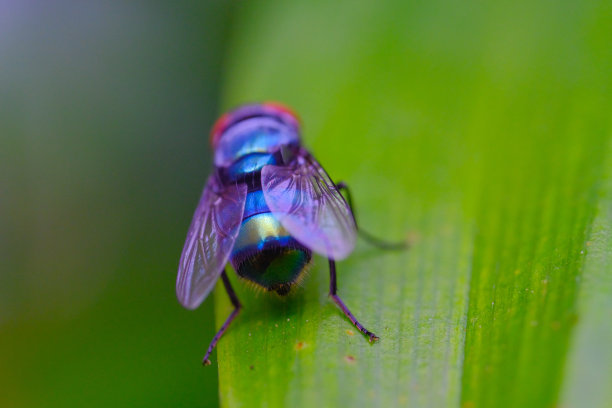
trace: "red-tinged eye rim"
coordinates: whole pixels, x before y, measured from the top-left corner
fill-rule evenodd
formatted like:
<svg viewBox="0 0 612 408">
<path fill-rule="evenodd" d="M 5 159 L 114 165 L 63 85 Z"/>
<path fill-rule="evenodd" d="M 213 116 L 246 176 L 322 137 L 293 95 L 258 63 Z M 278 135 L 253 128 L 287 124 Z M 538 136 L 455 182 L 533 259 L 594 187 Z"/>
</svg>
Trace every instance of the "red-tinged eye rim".
<svg viewBox="0 0 612 408">
<path fill-rule="evenodd" d="M 215 123 L 212 128 L 210 135 L 210 141 L 213 148 L 216 148 L 221 135 L 234 123 L 251 116 L 268 115 L 277 116 L 299 128 L 301 122 L 299 116 L 290 108 L 280 103 L 271 101 L 267 101 L 260 104 L 251 104 L 241 106 L 223 114 Z"/>
<path fill-rule="evenodd" d="M 228 125 L 230 121 L 230 112 L 227 112 L 217 119 L 217 120 L 213 126 L 210 135 L 210 141 L 212 146 L 215 147 L 217 143 L 220 136 Z"/>
<path fill-rule="evenodd" d="M 290 116 L 299 124 L 302 122 L 298 114 L 294 110 L 287 106 L 281 103 L 273 101 L 265 101 L 262 105 L 274 111 L 276 111 L 282 114 L 286 114 Z"/>
</svg>

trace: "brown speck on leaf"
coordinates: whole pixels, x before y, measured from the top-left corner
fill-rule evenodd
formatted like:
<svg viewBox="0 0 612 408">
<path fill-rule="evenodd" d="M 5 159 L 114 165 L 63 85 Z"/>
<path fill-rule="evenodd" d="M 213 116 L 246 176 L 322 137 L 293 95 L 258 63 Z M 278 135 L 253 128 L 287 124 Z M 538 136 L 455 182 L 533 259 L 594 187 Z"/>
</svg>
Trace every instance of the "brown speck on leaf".
<svg viewBox="0 0 612 408">
<path fill-rule="evenodd" d="M 298 351 L 303 349 L 303 347 L 304 349 L 306 345 L 305 343 L 300 341 L 301 342 L 298 342 L 295 346 L 295 350 Z"/>
<path fill-rule="evenodd" d="M 351 355 L 347 355 L 346 357 L 345 355 L 345 359 L 347 363 L 355 363 L 355 357 Z"/>
<path fill-rule="evenodd" d="M 410 247 L 415 245 L 421 238 L 421 235 L 416 231 L 410 231 L 406 236 L 406 241 L 405 239 L 406 244 Z"/>
<path fill-rule="evenodd" d="M 354 335 L 354 332 L 352 330 L 348 329 L 347 328 L 346 333 L 347 335 L 352 336 Z"/>
<path fill-rule="evenodd" d="M 249 368 L 251 369 L 249 370 L 254 370 L 254 366 L 252 365 L 251 364 Z"/>
<path fill-rule="evenodd" d="M 578 323 L 579 318 L 577 314 L 573 314 L 569 317 L 568 321 L 570 325 L 574 325 Z"/>
</svg>

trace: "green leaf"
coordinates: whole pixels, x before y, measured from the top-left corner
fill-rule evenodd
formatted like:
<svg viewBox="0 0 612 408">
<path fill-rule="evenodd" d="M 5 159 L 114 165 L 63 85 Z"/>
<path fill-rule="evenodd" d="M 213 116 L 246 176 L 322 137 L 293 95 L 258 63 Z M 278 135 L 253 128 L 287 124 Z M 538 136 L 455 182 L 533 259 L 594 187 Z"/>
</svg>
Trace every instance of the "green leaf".
<svg viewBox="0 0 612 408">
<path fill-rule="evenodd" d="M 334 179 L 346 181 L 352 189 L 361 227 L 389 240 L 410 239 L 414 247 L 405 253 L 384 253 L 360 242 L 352 256 L 338 265 L 338 292 L 360 321 L 382 338 L 372 346 L 356 330 L 328 298 L 328 269 L 325 260 L 318 257 L 298 293 L 287 300 L 261 293 L 230 277 L 245 307 L 218 346 L 220 396 L 223 406 L 386 406 L 543 407 L 565 402 L 570 406 L 610 406 L 611 355 L 609 347 L 612 326 L 603 307 L 610 304 L 610 185 L 603 182 L 610 174 L 611 55 L 609 51 L 610 9 L 587 3 L 467 4 L 463 2 L 270 2 L 243 4 L 237 12 L 225 87 L 225 107 L 257 100 L 278 100 L 293 106 L 304 120 L 304 141 Z M 218 327 L 232 310 L 221 287 L 214 292 Z M 582 384 L 585 371 L 608 382 Z M 593 373 L 582 357 L 595 361 Z"/>
<path fill-rule="evenodd" d="M 612 403 L 612 350 L 612 333 L 610 316 L 612 312 L 612 233 L 612 161 L 608 160 L 605 172 L 606 177 L 597 209 L 597 215 L 592 227 L 590 240 L 586 242 L 588 253 L 583 275 L 580 282 L 580 295 L 576 306 L 579 311 L 579 325 L 573 337 L 573 346 L 568 357 L 568 363 L 562 393 L 562 405 L 569 407 L 607 407 Z M 612 156 L 612 149 L 607 152 L 608 157 Z"/>
</svg>

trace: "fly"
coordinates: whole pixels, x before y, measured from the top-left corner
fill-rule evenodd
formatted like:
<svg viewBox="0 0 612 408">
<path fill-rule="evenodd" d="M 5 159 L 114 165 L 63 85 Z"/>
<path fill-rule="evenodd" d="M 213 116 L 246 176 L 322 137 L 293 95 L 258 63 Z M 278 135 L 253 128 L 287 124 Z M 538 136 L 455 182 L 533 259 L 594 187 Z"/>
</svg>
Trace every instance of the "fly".
<svg viewBox="0 0 612 408">
<path fill-rule="evenodd" d="M 330 296 L 352 323 L 372 342 L 380 338 L 360 324 L 337 294 L 335 261 L 345 259 L 355 247 L 357 227 L 349 190 L 345 183 L 334 183 L 324 169 L 301 144 L 299 120 L 291 110 L 275 102 L 242 106 L 220 117 L 211 131 L 211 142 L 214 153 L 214 171 L 207 182 L 193 217 L 179 263 L 176 290 L 180 304 L 189 309 L 196 309 L 212 290 L 217 279 L 221 278 L 234 309 L 213 339 L 203 360 L 204 365 L 210 364 L 209 356 L 223 334 L 242 308 L 225 271 L 225 265 L 229 262 L 241 278 L 248 280 L 268 291 L 284 296 L 290 293 L 311 261 L 314 252 L 328 258 L 330 275 Z M 407 247 L 404 243 L 388 244 L 360 230 L 363 237 L 373 244 L 385 249 L 403 249 Z"/>
</svg>

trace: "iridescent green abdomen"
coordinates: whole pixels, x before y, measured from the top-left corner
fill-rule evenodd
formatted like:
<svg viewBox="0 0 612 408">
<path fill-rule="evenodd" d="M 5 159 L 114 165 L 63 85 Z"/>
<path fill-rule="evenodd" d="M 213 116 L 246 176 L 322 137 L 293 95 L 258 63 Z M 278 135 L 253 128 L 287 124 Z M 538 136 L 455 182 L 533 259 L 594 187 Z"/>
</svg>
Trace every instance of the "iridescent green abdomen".
<svg viewBox="0 0 612 408">
<path fill-rule="evenodd" d="M 231 258 L 231 261 L 239 276 L 251 281 L 270 291 L 275 291 L 280 295 L 286 295 L 294 284 L 298 281 L 312 257 L 312 253 L 293 238 L 289 234 L 270 212 L 255 215 L 243 221 Z"/>
</svg>

